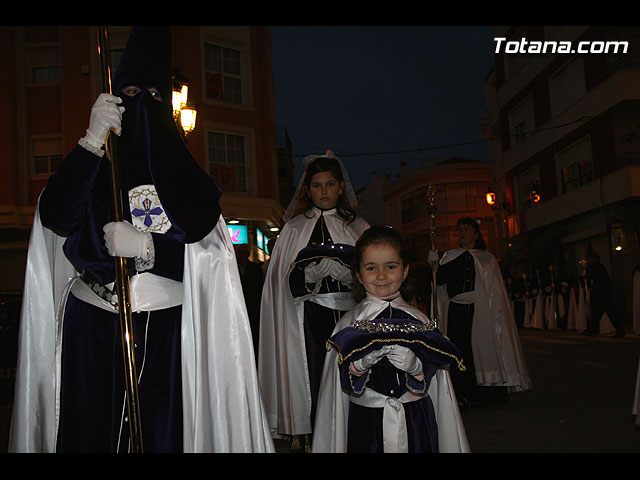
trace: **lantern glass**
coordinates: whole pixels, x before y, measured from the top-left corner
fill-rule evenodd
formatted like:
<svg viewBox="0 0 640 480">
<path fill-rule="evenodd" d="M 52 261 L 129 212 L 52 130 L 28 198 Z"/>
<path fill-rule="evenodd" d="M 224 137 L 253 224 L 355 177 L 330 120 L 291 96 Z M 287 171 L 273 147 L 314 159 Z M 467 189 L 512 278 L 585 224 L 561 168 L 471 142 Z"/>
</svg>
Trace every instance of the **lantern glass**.
<svg viewBox="0 0 640 480">
<path fill-rule="evenodd" d="M 172 97 L 172 102 L 173 110 L 176 115 L 185 107 L 187 103 L 188 93 L 188 87 L 186 84 L 182 84 L 180 90 L 173 90 Z"/>
<path fill-rule="evenodd" d="M 196 122 L 196 117 L 197 113 L 195 109 L 185 107 L 180 110 L 180 115 L 181 125 L 185 133 L 189 133 L 194 130 Z"/>
</svg>

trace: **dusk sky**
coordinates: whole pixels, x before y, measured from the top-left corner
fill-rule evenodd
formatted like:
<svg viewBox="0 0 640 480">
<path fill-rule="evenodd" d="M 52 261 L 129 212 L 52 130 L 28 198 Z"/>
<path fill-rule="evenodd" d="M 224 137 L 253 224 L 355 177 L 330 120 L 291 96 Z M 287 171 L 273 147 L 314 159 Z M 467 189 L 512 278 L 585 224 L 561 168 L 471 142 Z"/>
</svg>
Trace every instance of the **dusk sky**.
<svg viewBox="0 0 640 480">
<path fill-rule="evenodd" d="M 360 188 L 371 180 L 371 173 L 398 175 L 401 160 L 407 160 L 410 171 L 431 160 L 453 156 L 462 156 L 483 161 L 489 160 L 487 143 L 480 136 L 480 117 L 485 111 L 484 82 L 493 65 L 494 40 L 491 27 L 483 26 L 273 26 L 272 31 L 274 81 L 277 123 L 287 128 L 292 141 L 297 180 L 301 172 L 301 162 L 304 155 L 321 153 L 330 148 L 345 162 L 355 188 Z M 470 145 L 447 148 L 432 148 L 463 143 Z M 419 153 L 403 151 L 425 149 Z"/>
</svg>

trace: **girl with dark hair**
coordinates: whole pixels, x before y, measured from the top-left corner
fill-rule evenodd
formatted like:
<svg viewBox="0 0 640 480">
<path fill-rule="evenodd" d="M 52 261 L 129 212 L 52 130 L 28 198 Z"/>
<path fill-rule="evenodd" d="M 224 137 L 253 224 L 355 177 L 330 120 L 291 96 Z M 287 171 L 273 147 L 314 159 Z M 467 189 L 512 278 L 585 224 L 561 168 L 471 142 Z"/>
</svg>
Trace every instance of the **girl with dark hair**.
<svg viewBox="0 0 640 480">
<path fill-rule="evenodd" d="M 309 166 L 304 177 L 304 189 L 298 193 L 295 215 L 303 214 L 308 218 L 312 218 L 314 207 L 324 210 L 336 209 L 336 213 L 350 224 L 356 217 L 355 208 L 349 195 L 343 195 L 345 186 L 345 179 L 341 164 L 337 158 L 329 156 L 317 157 Z M 324 178 L 327 190 L 322 191 Z M 335 194 L 331 191 L 335 189 Z"/>
<path fill-rule="evenodd" d="M 442 330 L 459 348 L 467 367 L 465 372 L 454 371 L 451 375 L 459 402 L 463 405 L 480 405 L 494 403 L 508 403 L 508 392 L 524 391 L 532 387 L 510 303 L 497 261 L 491 253 L 485 251 L 486 246 L 477 221 L 467 217 L 457 221 L 460 248 L 447 251 L 436 266 L 437 272 L 439 316 Z"/>
<path fill-rule="evenodd" d="M 474 248 L 472 249 L 486 250 L 486 244 L 481 234 L 478 222 L 473 219 L 465 216 L 457 221 L 457 226 L 459 237 L 461 247 L 468 250 Z"/>
<path fill-rule="evenodd" d="M 468 444 L 455 398 L 452 394 L 447 368 L 464 368 L 457 348 L 438 331 L 434 323 L 417 308 L 406 302 L 402 293 L 409 271 L 401 235 L 391 227 L 370 227 L 356 243 L 354 255 L 354 271 L 359 284 L 365 292 L 364 299 L 341 319 L 327 345 L 330 350 L 325 361 L 313 441 L 313 452 L 382 453 L 412 453 L 459 452 L 468 450 Z"/>
<path fill-rule="evenodd" d="M 263 396 L 271 427 L 275 434 L 291 437 L 291 451 L 309 451 L 316 402 L 328 338 L 340 317 L 355 305 L 351 289 L 352 277 L 350 266 L 353 246 L 360 235 L 370 225 L 356 214 L 357 201 L 347 173 L 342 163 L 330 150 L 323 155 L 312 155 L 304 158 L 305 170 L 292 200 L 283 217 L 286 223 L 279 236 L 266 273 L 262 298 L 258 364 L 259 377 L 263 388 Z"/>
<path fill-rule="evenodd" d="M 408 257 L 403 240 L 399 232 L 389 227 L 370 227 L 358 241 L 354 250 L 352 268 L 356 279 L 363 259 L 363 252 L 370 246 L 388 245 L 395 250 L 408 270 Z M 399 291 L 403 298 L 408 302 L 414 301 L 415 289 L 411 276 L 409 272 L 400 287 Z M 361 301 L 367 296 L 367 291 L 360 281 L 355 281 L 352 288 L 357 302 Z"/>
</svg>

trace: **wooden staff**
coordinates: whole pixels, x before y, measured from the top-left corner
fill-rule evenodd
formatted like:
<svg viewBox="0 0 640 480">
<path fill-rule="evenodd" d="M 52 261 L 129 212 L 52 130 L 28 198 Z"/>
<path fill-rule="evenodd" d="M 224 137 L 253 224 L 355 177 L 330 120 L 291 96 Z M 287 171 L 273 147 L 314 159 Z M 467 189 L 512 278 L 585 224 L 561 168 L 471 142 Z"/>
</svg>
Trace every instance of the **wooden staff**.
<svg viewBox="0 0 640 480">
<path fill-rule="evenodd" d="M 427 191 L 427 209 L 430 219 L 430 230 L 431 250 L 435 252 L 435 220 L 437 209 L 435 205 L 436 190 L 433 184 L 429 184 L 426 189 Z M 432 276 L 431 283 L 432 281 L 431 296 L 431 319 L 437 324 L 438 320 L 437 307 L 437 272 L 433 265 L 431 268 Z"/>
<path fill-rule="evenodd" d="M 135 358 L 132 315 L 129 282 L 126 259 L 118 256 L 115 260 L 116 288 L 120 321 L 124 366 L 126 394 L 130 433 L 131 448 L 133 453 L 143 453 L 143 447 L 139 403 L 137 374 Z M 116 143 L 115 137 L 110 129 L 105 140 L 106 154 L 111 166 L 111 187 L 114 221 L 124 221 L 124 213 L 119 178 Z M 98 57 L 100 65 L 101 92 L 112 94 L 111 77 L 109 57 L 109 50 L 108 27 L 100 26 L 97 30 Z"/>
</svg>

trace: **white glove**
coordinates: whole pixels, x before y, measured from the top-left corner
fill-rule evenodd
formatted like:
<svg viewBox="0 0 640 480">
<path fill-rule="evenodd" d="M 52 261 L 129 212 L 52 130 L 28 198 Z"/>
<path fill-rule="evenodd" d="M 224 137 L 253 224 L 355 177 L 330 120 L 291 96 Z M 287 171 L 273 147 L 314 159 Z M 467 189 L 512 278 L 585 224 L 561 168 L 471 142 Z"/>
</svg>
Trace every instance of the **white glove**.
<svg viewBox="0 0 640 480">
<path fill-rule="evenodd" d="M 353 277 L 351 269 L 345 266 L 341 263 L 336 261 L 332 261 L 330 268 L 330 276 L 336 280 L 345 283 L 352 283 Z"/>
<path fill-rule="evenodd" d="M 397 368 L 415 377 L 421 373 L 423 368 L 420 360 L 409 348 L 398 345 L 393 345 L 387 356 L 390 362 Z"/>
<path fill-rule="evenodd" d="M 320 262 L 313 264 L 309 264 L 305 269 L 305 283 L 315 283 L 324 278 L 330 276 L 339 281 L 350 283 L 352 280 L 351 270 L 338 262 L 324 257 Z"/>
<path fill-rule="evenodd" d="M 113 129 L 118 136 L 121 132 L 121 124 L 122 114 L 124 111 L 124 107 L 116 105 L 122 102 L 122 98 L 102 92 L 98 97 L 91 110 L 89 125 L 84 140 L 94 148 L 99 149 L 104 145 L 106 137 L 109 131 Z"/>
<path fill-rule="evenodd" d="M 105 245 L 110 255 L 128 258 L 136 257 L 144 260 L 148 259 L 147 241 L 153 241 L 150 233 L 140 231 L 127 221 L 107 223 L 103 228 L 104 234 Z"/>
<path fill-rule="evenodd" d="M 352 361 L 352 365 L 358 372 L 363 372 L 367 370 L 377 363 L 384 357 L 388 354 L 388 352 L 392 349 L 393 345 L 385 345 L 380 349 L 376 350 L 353 362 Z"/>
<path fill-rule="evenodd" d="M 310 264 L 305 267 L 305 283 L 315 283 L 320 280 L 321 280 L 330 274 L 331 262 L 328 258 L 324 258 L 319 262 Z"/>
</svg>

